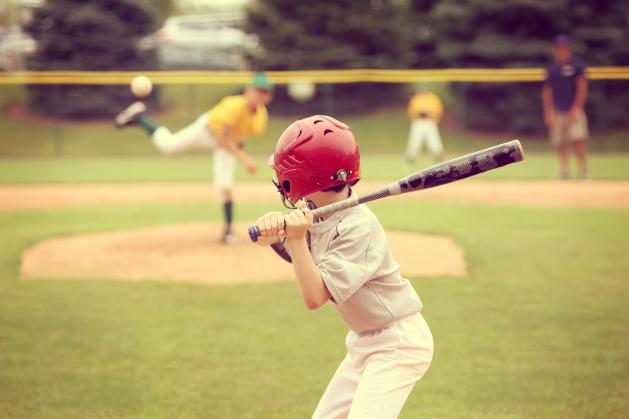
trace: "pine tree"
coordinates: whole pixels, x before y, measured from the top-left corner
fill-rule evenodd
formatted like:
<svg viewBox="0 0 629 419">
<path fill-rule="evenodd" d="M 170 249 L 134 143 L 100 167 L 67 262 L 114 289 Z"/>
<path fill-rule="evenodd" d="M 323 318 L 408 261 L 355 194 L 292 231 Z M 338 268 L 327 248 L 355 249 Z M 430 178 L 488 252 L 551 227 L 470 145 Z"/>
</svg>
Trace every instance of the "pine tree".
<svg viewBox="0 0 629 419">
<path fill-rule="evenodd" d="M 304 1 L 282 0 L 253 0 L 247 9 L 246 30 L 258 36 L 264 52 L 252 60 L 255 68 L 269 70 L 355 69 L 364 68 L 408 68 L 411 57 L 410 35 L 406 28 L 408 9 L 405 2 L 385 0 L 359 1 L 343 0 L 334 1 L 318 0 Z M 399 95 L 404 87 L 397 85 L 376 85 L 368 83 L 334 85 L 334 114 L 340 114 L 373 108 L 387 101 L 399 101 Z M 313 100 L 300 108 L 300 112 L 329 112 L 330 86 L 318 86 L 317 94 Z M 286 97 L 284 89 L 279 87 L 272 107 L 287 110 L 294 109 L 295 104 Z"/>
<path fill-rule="evenodd" d="M 150 6 L 163 6 L 164 0 L 147 1 L 125 0 L 47 0 L 42 7 L 35 11 L 32 20 L 24 27 L 37 41 L 37 50 L 27 63 L 29 70 L 79 70 L 94 71 L 121 70 L 147 70 L 156 68 L 156 54 L 154 50 L 142 50 L 137 46 L 140 38 L 156 30 L 161 22 L 159 14 L 152 10 Z M 103 117 L 113 115 L 133 100 L 128 87 L 119 85 L 30 85 L 28 89 L 28 106 L 31 111 L 57 117 Z M 157 101 L 157 94 L 153 94 L 150 100 Z"/>
</svg>

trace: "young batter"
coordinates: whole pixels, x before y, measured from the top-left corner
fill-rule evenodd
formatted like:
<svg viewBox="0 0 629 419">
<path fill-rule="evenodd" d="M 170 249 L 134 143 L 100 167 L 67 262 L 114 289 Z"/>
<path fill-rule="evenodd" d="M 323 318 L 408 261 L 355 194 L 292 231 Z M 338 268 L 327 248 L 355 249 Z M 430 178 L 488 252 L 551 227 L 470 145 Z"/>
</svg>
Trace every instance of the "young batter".
<svg viewBox="0 0 629 419">
<path fill-rule="evenodd" d="M 213 182 L 222 199 L 223 205 L 225 225 L 222 241 L 227 244 L 235 242 L 232 230 L 233 208 L 233 186 L 237 159 L 243 163 L 249 173 L 253 174 L 256 170 L 255 161 L 242 149 L 247 136 L 261 135 L 266 129 L 268 118 L 266 107 L 272 100 L 273 86 L 263 73 L 257 73 L 242 95 L 229 96 L 224 98 L 214 107 L 197 118 L 195 122 L 176 132 L 172 132 L 164 126 L 159 126 L 146 115 L 146 106 L 141 102 L 136 102 L 123 111 L 116 117 L 115 122 L 118 127 L 141 125 L 150 136 L 154 144 L 161 153 L 167 155 L 179 154 L 195 148 L 205 148 L 213 150 Z"/>
<path fill-rule="evenodd" d="M 276 212 L 268 213 L 255 222 L 262 235 L 257 243 L 274 246 L 274 250 L 292 260 L 294 271 L 304 302 L 309 309 L 316 309 L 331 301 L 349 328 L 346 340 L 347 353 L 329 384 L 314 413 L 313 418 L 397 418 L 414 384 L 426 373 L 432 359 L 433 342 L 431 333 L 421 314 L 422 303 L 408 280 L 401 277 L 398 265 L 392 256 L 384 230 L 375 215 L 364 205 L 338 212 L 315 224 L 310 208 L 319 207 L 345 199 L 352 194 L 351 186 L 360 179 L 359 150 L 349 126 L 331 117 L 319 115 L 294 122 L 279 138 L 272 162 L 277 178 L 276 184 L 284 200 L 298 207 L 287 214 Z"/>
</svg>

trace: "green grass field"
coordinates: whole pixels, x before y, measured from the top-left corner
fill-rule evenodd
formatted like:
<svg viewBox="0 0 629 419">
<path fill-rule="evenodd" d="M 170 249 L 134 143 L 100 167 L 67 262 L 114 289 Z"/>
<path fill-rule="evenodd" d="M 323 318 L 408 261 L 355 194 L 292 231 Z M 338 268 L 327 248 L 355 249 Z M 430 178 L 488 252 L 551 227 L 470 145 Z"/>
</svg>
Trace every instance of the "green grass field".
<svg viewBox="0 0 629 419">
<path fill-rule="evenodd" d="M 345 327 L 330 304 L 312 313 L 303 306 L 295 283 L 217 286 L 148 282 L 53 280 L 24 281 L 19 279 L 20 253 L 46 237 L 173 223 L 220 220 L 219 208 L 214 205 L 132 205 L 0 213 L 2 248 L 0 255 L 0 419 L 147 418 L 308 418 L 345 351 L 344 344 Z M 629 418 L 629 239 L 629 211 L 412 202 L 392 200 L 370 205 L 387 228 L 451 236 L 464 248 L 469 270 L 468 278 L 412 278 L 435 338 L 435 359 L 426 377 L 418 383 L 403 411 L 402 418 L 497 418 Z M 202 155 L 172 159 L 158 157 L 138 131 L 117 132 L 105 124 L 26 127 L 23 123 L 2 117 L 0 147 L 0 183 L 201 181 L 211 179 L 211 159 Z M 407 129 L 404 114 L 386 113 L 350 120 L 363 147 L 363 169 L 366 179 L 392 179 L 408 173 L 400 157 Z M 487 180 L 554 179 L 557 173 L 556 160 L 542 140 L 526 139 L 526 162 L 484 175 Z M 609 153 L 625 149 L 623 132 L 593 140 L 592 179 L 629 179 L 629 154 Z M 447 131 L 445 142 L 451 157 L 499 142 L 500 138 L 462 137 Z M 262 165 L 269 148 L 290 119 L 275 118 L 267 135 L 251 147 Z M 193 104 L 160 116 L 168 123 L 184 124 L 201 104 Z M 238 205 L 237 218 L 247 221 L 275 207 L 264 205 Z M 55 135 L 63 136 L 63 158 L 55 158 Z M 175 89 L 164 92 L 176 102 L 185 92 Z M 2 88 L 4 97 L 19 97 L 22 91 Z M 271 174 L 262 167 L 255 180 L 268 180 Z M 221 93 L 213 90 L 196 92 L 192 98 Z M 417 166 L 432 164 L 426 157 Z"/>
<path fill-rule="evenodd" d="M 110 121 L 80 123 L 26 122 L 0 115 L 0 158 L 99 157 L 105 156 L 120 157 L 158 156 L 157 152 L 140 129 L 117 130 Z M 372 114 L 343 118 L 352 128 L 363 151 L 399 155 L 403 152 L 408 135 L 409 123 L 403 103 L 398 108 L 379 111 Z M 156 121 L 174 130 L 182 128 L 193 121 L 197 116 L 206 111 L 225 95 L 238 93 L 239 85 L 176 85 L 163 87 L 162 96 L 166 111 L 152 115 Z M 459 155 L 513 139 L 513 134 L 463 132 L 456 122 L 442 127 L 443 142 L 446 150 L 453 155 Z M 246 148 L 255 155 L 268 155 L 274 148 L 277 138 L 296 117 L 271 114 L 268 130 L 262 137 L 249 140 Z M 589 142 L 590 149 L 596 153 L 629 152 L 628 129 L 600 134 L 595 132 Z M 0 112 L 5 105 L 24 101 L 25 93 L 21 86 L 0 86 Z M 552 151 L 545 136 L 522 138 L 529 151 L 547 153 Z M 441 91 L 447 106 L 451 103 L 443 86 L 434 86 Z M 300 116 L 299 105 L 295 103 L 295 114 Z"/>
<path fill-rule="evenodd" d="M 27 159 L 0 159 L 0 184 L 25 183 L 94 182 L 149 182 L 210 181 L 212 174 L 212 164 L 210 155 L 200 156 L 169 158 L 159 157 L 91 157 L 57 159 L 53 158 Z M 513 165 L 503 169 L 484 174 L 481 179 L 490 180 L 545 180 L 557 178 L 557 161 L 554 155 L 546 153 L 530 153 L 524 143 L 526 155 L 526 165 Z M 400 154 L 378 154 L 373 152 L 364 154 L 361 158 L 361 165 L 364 179 L 379 180 L 392 180 L 407 175 L 412 171 L 432 165 L 433 161 L 426 157 L 420 158 L 415 169 L 406 166 Z M 591 179 L 629 180 L 629 153 L 627 154 L 595 154 L 590 156 L 589 162 Z M 258 173 L 253 176 L 248 175 L 240 165 L 236 177 L 241 180 L 251 180 L 267 182 L 272 178 L 272 171 L 266 164 L 266 157 L 258 156 Z M 454 158 L 456 155 L 449 153 L 448 157 Z M 576 165 L 572 173 L 576 176 Z"/>
<path fill-rule="evenodd" d="M 217 209 L 198 206 L 153 205 L 86 209 L 0 213 L 4 249 L 0 256 L 0 418 L 308 418 L 344 352 L 344 326 L 331 306 L 312 313 L 303 306 L 294 283 L 260 285 L 208 286 L 145 282 L 46 280 L 23 282 L 17 276 L 21 251 L 38 240 L 55 235 L 169 223 L 218 219 Z M 386 227 L 450 235 L 464 247 L 470 270 L 468 278 L 430 278 L 412 280 L 425 304 L 424 313 L 432 328 L 436 343 L 435 361 L 426 377 L 417 385 L 403 413 L 403 418 L 623 418 L 629 409 L 629 307 L 628 212 L 607 210 L 541 209 L 427 203 L 389 202 L 372 205 Z M 251 219 L 269 207 L 251 206 L 239 208 L 240 218 Z"/>
</svg>

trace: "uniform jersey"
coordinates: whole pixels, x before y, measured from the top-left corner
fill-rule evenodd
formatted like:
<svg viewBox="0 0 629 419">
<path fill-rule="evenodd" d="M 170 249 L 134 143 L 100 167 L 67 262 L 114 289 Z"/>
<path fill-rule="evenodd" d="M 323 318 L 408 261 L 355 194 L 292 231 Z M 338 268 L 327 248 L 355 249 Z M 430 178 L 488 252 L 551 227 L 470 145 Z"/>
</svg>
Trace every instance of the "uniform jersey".
<svg viewBox="0 0 629 419">
<path fill-rule="evenodd" d="M 409 117 L 413 120 L 420 118 L 429 118 L 436 122 L 440 121 L 443 114 L 443 106 L 439 97 L 434 93 L 427 91 L 423 92 L 420 92 L 414 95 L 409 102 L 407 110 Z"/>
<path fill-rule="evenodd" d="M 208 112 L 209 123 L 210 131 L 215 135 L 220 135 L 223 131 L 225 127 L 229 128 L 237 139 L 241 140 L 249 136 L 254 136 L 262 134 L 266 129 L 268 118 L 268 114 L 265 105 L 259 105 L 254 113 L 244 95 L 237 95 L 235 96 L 228 96 L 224 98 Z"/>
<path fill-rule="evenodd" d="M 356 332 L 360 332 L 379 329 L 397 320 L 421 311 L 422 303 L 409 281 L 400 276 L 399 266 L 392 256 L 384 230 L 375 215 L 364 204 L 334 214 L 325 220 L 310 227 L 311 239 L 311 255 L 321 274 L 322 279 L 331 295 L 336 308 L 349 328 Z"/>
<path fill-rule="evenodd" d="M 556 111 L 563 112 L 569 111 L 573 104 L 576 96 L 576 81 L 578 77 L 583 76 L 585 69 L 585 65 L 578 59 L 572 58 L 568 63 L 554 63 L 549 66 L 546 71 L 546 75 L 545 84 L 550 86 L 552 90 L 552 94 L 553 106 Z"/>
</svg>

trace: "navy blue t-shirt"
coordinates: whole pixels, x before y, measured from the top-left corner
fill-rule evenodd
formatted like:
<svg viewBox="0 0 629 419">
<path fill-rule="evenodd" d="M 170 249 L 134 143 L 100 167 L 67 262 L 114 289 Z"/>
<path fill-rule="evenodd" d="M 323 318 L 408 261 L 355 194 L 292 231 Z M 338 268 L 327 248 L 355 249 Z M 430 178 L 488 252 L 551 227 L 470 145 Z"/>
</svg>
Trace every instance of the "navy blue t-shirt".
<svg viewBox="0 0 629 419">
<path fill-rule="evenodd" d="M 549 83 L 552 89 L 553 105 L 554 109 L 561 112 L 566 112 L 572 107 L 576 94 L 576 81 L 577 77 L 583 75 L 585 71 L 585 63 L 573 57 L 568 63 L 559 64 L 554 62 L 547 68 L 547 73 L 545 83 Z"/>
</svg>

